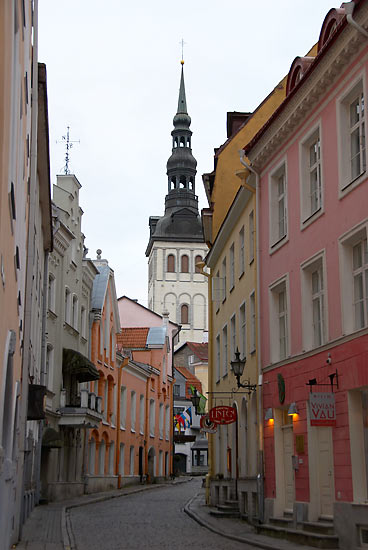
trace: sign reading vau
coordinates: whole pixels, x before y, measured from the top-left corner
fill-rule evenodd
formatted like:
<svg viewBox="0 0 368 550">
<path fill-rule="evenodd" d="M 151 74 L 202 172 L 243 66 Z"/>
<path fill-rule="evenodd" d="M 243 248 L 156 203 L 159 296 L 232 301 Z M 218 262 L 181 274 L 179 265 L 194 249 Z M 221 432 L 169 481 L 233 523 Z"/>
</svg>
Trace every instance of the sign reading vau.
<svg viewBox="0 0 368 550">
<path fill-rule="evenodd" d="M 311 426 L 336 426 L 336 420 L 335 397 L 334 393 L 330 392 L 326 392 L 316 393 L 311 393 L 309 398 L 310 410 Z"/>
<path fill-rule="evenodd" d="M 222 425 L 226 424 L 230 424 L 236 421 L 237 416 L 237 412 L 234 407 L 224 406 L 219 406 L 212 408 L 209 412 L 209 418 L 213 423 Z"/>
</svg>

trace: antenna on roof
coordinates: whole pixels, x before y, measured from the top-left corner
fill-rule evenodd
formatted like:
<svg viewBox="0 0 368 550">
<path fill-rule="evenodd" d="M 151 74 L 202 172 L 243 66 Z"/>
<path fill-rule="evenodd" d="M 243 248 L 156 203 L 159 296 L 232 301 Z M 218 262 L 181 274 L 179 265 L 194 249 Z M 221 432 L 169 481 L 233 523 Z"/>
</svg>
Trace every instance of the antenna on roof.
<svg viewBox="0 0 368 550">
<path fill-rule="evenodd" d="M 70 174 L 69 163 L 70 159 L 69 154 L 70 149 L 72 148 L 74 143 L 80 143 L 80 140 L 70 140 L 70 128 L 71 127 L 67 126 L 67 134 L 63 136 L 62 137 L 62 142 L 58 141 L 55 143 L 59 143 L 64 142 L 66 147 L 65 160 L 65 164 L 63 168 L 64 174 L 66 175 Z"/>
</svg>

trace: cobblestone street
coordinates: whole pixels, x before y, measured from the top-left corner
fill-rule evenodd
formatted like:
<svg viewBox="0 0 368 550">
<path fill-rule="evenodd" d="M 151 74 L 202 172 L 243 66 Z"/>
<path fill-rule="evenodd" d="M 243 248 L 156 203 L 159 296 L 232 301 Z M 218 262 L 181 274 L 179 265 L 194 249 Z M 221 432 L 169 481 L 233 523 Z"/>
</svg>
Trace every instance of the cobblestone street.
<svg viewBox="0 0 368 550">
<path fill-rule="evenodd" d="M 189 482 L 174 486 L 164 486 L 154 490 L 121 497 L 99 503 L 76 508 L 70 510 L 71 522 L 77 550 L 92 550 L 149 549 L 202 550 L 206 549 L 217 550 L 246 550 L 254 547 L 238 542 L 229 540 L 214 533 L 201 526 L 184 513 L 184 507 L 187 501 L 199 491 L 201 483 L 200 478 Z"/>
</svg>

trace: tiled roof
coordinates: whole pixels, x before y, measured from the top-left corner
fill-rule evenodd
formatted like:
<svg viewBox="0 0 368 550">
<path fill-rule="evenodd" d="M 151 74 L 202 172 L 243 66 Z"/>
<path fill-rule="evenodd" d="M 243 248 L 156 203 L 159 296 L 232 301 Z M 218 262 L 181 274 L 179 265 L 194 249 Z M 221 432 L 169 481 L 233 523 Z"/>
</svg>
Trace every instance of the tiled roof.
<svg viewBox="0 0 368 550">
<path fill-rule="evenodd" d="M 121 328 L 121 334 L 117 334 L 117 344 L 119 351 L 123 348 L 129 348 L 134 349 L 141 348 L 146 348 L 147 336 L 148 336 L 149 328 L 145 327 L 140 328 Z"/>
<path fill-rule="evenodd" d="M 203 343 L 187 342 L 187 344 L 189 348 L 198 358 L 201 362 L 208 362 L 208 343 Z"/>
<path fill-rule="evenodd" d="M 199 379 L 186 368 L 184 367 L 175 367 L 175 368 L 186 380 L 186 386 L 185 397 L 189 399 L 190 399 L 192 394 L 190 390 L 191 385 L 195 387 L 198 391 L 202 393 L 202 385 Z"/>
</svg>

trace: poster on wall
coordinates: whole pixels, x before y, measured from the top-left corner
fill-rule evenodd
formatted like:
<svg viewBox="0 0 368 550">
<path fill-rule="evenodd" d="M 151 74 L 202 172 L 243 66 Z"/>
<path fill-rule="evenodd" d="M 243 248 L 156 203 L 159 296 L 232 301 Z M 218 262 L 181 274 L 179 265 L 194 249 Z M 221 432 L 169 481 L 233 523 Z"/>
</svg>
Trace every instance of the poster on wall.
<svg viewBox="0 0 368 550">
<path fill-rule="evenodd" d="M 309 394 L 310 416 L 311 422 L 311 426 L 336 426 L 336 417 L 335 398 L 335 394 L 331 392 L 313 392 Z"/>
</svg>

